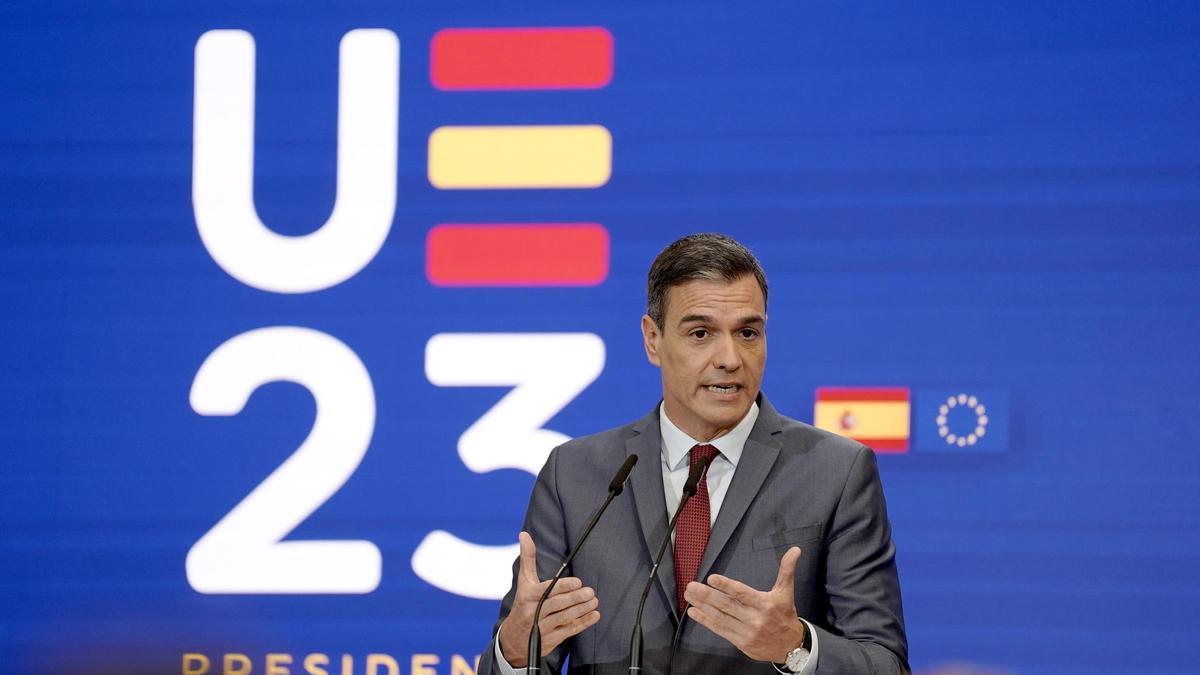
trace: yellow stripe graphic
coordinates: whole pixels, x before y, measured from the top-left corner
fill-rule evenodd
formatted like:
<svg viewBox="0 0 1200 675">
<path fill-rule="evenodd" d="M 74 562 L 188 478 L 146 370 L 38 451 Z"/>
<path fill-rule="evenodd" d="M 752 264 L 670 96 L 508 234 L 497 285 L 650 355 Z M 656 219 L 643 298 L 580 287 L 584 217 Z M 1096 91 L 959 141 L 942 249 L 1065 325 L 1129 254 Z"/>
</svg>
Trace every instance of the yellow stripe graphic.
<svg viewBox="0 0 1200 675">
<path fill-rule="evenodd" d="M 608 129 L 599 125 L 547 125 L 543 126 L 445 126 L 437 129 L 429 136 L 427 178 L 435 188 L 446 189 L 596 188 L 607 183 L 611 175 L 612 139 Z"/>
<path fill-rule="evenodd" d="M 858 438 L 909 438 L 909 423 L 910 403 L 901 401 L 825 401 L 816 403 L 814 426 L 843 435 Z M 854 425 L 848 429 L 844 428 L 842 422 L 844 415 L 849 412 Z"/>
</svg>

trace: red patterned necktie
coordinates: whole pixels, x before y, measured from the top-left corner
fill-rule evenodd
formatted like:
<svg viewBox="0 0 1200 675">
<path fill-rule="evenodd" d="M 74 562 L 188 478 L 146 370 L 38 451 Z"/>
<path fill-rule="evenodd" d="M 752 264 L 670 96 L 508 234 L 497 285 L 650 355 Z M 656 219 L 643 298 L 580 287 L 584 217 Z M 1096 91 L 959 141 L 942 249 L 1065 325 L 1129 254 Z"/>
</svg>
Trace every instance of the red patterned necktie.
<svg viewBox="0 0 1200 675">
<path fill-rule="evenodd" d="M 676 527 L 674 547 L 674 561 L 678 608 L 681 614 L 687 604 L 684 595 L 688 582 L 695 580 L 710 535 L 711 519 L 709 494 L 706 473 L 699 483 L 697 492 L 686 504 L 679 516 Z M 690 466 L 694 466 L 704 459 L 714 457 L 718 451 L 713 445 L 699 444 L 690 449 Z"/>
</svg>

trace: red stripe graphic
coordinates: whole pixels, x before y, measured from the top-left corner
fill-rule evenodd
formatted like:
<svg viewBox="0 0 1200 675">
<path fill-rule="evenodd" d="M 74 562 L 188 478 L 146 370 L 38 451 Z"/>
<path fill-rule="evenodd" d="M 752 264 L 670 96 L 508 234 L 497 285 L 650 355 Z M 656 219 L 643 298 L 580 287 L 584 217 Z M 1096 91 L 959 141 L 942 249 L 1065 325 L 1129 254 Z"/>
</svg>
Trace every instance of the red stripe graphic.
<svg viewBox="0 0 1200 675">
<path fill-rule="evenodd" d="M 436 88 L 444 90 L 584 89 L 601 88 L 611 82 L 613 70 L 613 39 L 609 31 L 601 27 L 568 27 L 564 28 L 542 28 L 444 29 L 436 33 L 431 43 L 430 78 Z"/>
<path fill-rule="evenodd" d="M 859 438 L 854 438 L 859 442 L 871 448 L 877 453 L 897 454 L 907 452 L 909 448 L 909 440 L 906 438 L 877 439 Z"/>
<path fill-rule="evenodd" d="M 605 227 L 596 223 L 556 223 L 552 224 L 441 224 L 431 229 L 426 242 L 426 276 L 436 286 L 478 287 L 563 286 L 589 286 L 601 284 L 609 273 L 609 236 Z"/>
<path fill-rule="evenodd" d="M 905 387 L 882 387 L 862 388 L 840 387 L 821 387 L 816 390 L 816 400 L 820 402 L 827 401 L 909 401 L 909 389 Z"/>
</svg>

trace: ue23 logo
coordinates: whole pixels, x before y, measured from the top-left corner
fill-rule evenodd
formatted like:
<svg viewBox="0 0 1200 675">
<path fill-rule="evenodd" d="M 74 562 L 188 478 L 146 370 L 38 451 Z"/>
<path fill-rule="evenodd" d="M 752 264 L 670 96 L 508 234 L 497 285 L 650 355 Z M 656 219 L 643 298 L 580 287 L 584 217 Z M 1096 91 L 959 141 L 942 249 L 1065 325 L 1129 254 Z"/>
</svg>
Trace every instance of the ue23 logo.
<svg viewBox="0 0 1200 675">
<path fill-rule="evenodd" d="M 329 219 L 317 230 L 304 236 L 283 236 L 269 229 L 258 216 L 253 197 L 255 43 L 251 34 L 238 30 L 210 30 L 198 40 L 195 51 L 193 209 L 201 240 L 214 261 L 237 281 L 268 293 L 293 294 L 319 291 L 348 280 L 367 266 L 383 246 L 395 214 L 400 40 L 389 30 L 364 29 L 347 32 L 340 45 L 336 200 Z M 191 546 L 186 559 L 186 578 L 196 592 L 218 594 L 360 594 L 373 592 L 380 583 L 382 560 L 378 546 L 367 540 L 287 540 L 283 539 L 341 488 L 358 467 L 369 446 L 375 426 L 375 394 L 368 368 L 349 346 L 327 333 L 300 326 L 267 326 L 236 335 L 217 347 L 200 366 L 190 389 L 190 405 L 199 415 L 236 416 L 259 387 L 270 382 L 291 381 L 308 389 L 316 401 L 316 417 L 302 445 Z M 446 387 L 509 386 L 514 388 L 461 435 L 457 451 L 468 469 L 481 473 L 513 467 L 536 475 L 551 449 L 569 438 L 542 426 L 597 378 L 605 364 L 605 343 L 593 333 L 443 333 L 432 335 L 425 346 L 425 374 L 433 385 Z M 518 544 L 495 546 L 472 543 L 440 529 L 428 532 L 410 559 L 414 573 L 431 585 L 463 597 L 500 598 L 509 586 L 511 561 L 517 556 Z"/>
</svg>

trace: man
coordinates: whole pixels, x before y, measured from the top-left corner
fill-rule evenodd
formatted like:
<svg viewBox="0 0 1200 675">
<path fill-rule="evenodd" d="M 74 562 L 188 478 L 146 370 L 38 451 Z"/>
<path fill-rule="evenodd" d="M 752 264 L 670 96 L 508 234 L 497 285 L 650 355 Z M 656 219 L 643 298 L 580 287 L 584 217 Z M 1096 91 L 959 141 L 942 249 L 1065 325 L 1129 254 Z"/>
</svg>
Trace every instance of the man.
<svg viewBox="0 0 1200 675">
<path fill-rule="evenodd" d="M 625 494 L 614 501 L 545 604 L 540 621 L 545 667 L 556 673 L 569 653 L 570 673 L 625 673 L 628 667 L 628 647 L 641 590 L 693 461 L 714 457 L 695 497 L 687 503 L 645 609 L 643 673 L 907 673 L 907 646 L 890 528 L 873 452 L 859 443 L 780 416 L 759 390 L 766 358 L 766 278 L 759 263 L 743 245 L 722 235 L 702 234 L 681 238 L 661 252 L 649 270 L 647 314 L 641 320 L 648 360 L 661 368 L 663 399 L 649 416 L 623 427 L 574 440 L 554 449 L 536 482 L 522 532 L 512 588 L 504 598 L 493 641 L 480 659 L 479 673 L 509 674 L 528 665 L 527 639 L 537 601 L 605 494 L 612 473 L 631 453 L 640 456 Z"/>
</svg>

